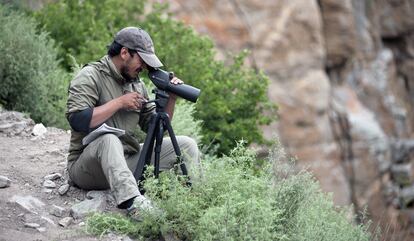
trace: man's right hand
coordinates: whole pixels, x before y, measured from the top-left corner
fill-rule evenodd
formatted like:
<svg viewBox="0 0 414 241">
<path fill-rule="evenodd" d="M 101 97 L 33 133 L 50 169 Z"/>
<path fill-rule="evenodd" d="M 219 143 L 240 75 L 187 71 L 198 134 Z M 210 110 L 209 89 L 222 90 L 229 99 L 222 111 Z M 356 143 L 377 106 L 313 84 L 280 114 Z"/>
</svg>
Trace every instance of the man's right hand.
<svg viewBox="0 0 414 241">
<path fill-rule="evenodd" d="M 142 107 L 147 101 L 142 95 L 136 92 L 129 92 L 119 97 L 119 101 L 122 109 L 131 110 L 138 110 L 142 108 Z"/>
<path fill-rule="evenodd" d="M 104 122 L 119 110 L 121 109 L 130 110 L 140 110 L 147 100 L 140 94 L 136 92 L 128 92 L 121 96 L 108 102 L 103 105 L 94 108 L 92 116 L 89 127 L 94 128 Z"/>
</svg>

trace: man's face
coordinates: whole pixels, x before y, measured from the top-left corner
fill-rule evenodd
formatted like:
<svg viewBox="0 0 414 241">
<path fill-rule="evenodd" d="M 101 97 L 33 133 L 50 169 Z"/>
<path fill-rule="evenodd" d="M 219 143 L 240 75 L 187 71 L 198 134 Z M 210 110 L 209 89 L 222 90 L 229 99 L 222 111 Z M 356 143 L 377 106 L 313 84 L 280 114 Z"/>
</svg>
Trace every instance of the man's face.
<svg viewBox="0 0 414 241">
<path fill-rule="evenodd" d="M 146 64 L 145 63 L 138 54 L 139 53 L 134 52 L 132 55 L 128 52 L 129 57 L 126 58 L 120 70 L 121 74 L 125 79 L 128 83 L 134 81 L 142 70 L 147 68 Z"/>
</svg>

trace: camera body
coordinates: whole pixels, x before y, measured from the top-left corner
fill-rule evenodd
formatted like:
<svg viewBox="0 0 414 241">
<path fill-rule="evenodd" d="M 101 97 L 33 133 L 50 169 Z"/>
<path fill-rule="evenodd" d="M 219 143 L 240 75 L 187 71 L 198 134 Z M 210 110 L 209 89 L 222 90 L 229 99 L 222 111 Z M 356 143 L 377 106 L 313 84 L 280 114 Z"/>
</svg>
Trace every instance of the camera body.
<svg viewBox="0 0 414 241">
<path fill-rule="evenodd" d="M 177 85 L 170 83 L 170 80 L 175 76 L 171 73 L 173 72 L 168 72 L 158 68 L 151 68 L 150 70 L 149 68 L 148 76 L 157 88 L 173 93 L 180 97 L 192 102 L 196 102 L 200 94 L 200 89 L 194 87 L 190 85 L 185 84 L 181 84 Z"/>
</svg>

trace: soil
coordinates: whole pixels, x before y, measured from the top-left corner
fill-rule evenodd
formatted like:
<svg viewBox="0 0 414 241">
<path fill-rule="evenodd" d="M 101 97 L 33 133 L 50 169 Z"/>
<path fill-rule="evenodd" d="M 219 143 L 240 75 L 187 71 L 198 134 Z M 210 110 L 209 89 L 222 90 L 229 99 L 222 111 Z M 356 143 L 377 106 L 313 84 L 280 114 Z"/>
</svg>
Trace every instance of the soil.
<svg viewBox="0 0 414 241">
<path fill-rule="evenodd" d="M 69 211 L 71 206 L 85 199 L 86 192 L 77 188 L 71 187 L 67 193 L 63 195 L 58 194 L 58 188 L 67 182 L 65 175 L 66 160 L 69 143 L 70 134 L 66 131 L 54 128 L 47 128 L 47 133 L 42 136 L 35 136 L 30 133 L 33 128 L 34 123 L 29 121 L 24 126 L 26 130 L 19 133 L 11 131 L 5 131 L 0 127 L 0 175 L 8 177 L 11 181 L 10 187 L 0 188 L 0 241 L 5 240 L 126 240 L 130 239 L 126 237 L 117 236 L 113 234 L 98 238 L 86 233 L 85 224 L 85 220 L 80 219 L 76 220 L 67 227 L 62 227 L 57 223 L 64 217 L 70 216 Z M 25 196 L 31 196 L 38 199 L 45 204 L 41 213 L 31 213 L 12 200 L 14 195 Z M 57 187 L 49 190 L 43 186 L 44 176 L 54 173 L 61 173 L 63 177 L 53 181 L 57 184 Z M 47 222 L 40 225 L 44 228 L 40 232 L 37 228 L 26 227 L 25 223 L 30 222 L 30 216 L 36 216 L 38 221 L 42 215 L 54 223 Z M 57 217 L 49 213 L 50 208 L 53 204 L 66 209 L 66 214 L 61 217 Z M 0 121 L 0 126 L 5 126 L 16 120 L 5 120 Z M 6 113 L 1 110 L 0 119 L 2 114 Z"/>
</svg>

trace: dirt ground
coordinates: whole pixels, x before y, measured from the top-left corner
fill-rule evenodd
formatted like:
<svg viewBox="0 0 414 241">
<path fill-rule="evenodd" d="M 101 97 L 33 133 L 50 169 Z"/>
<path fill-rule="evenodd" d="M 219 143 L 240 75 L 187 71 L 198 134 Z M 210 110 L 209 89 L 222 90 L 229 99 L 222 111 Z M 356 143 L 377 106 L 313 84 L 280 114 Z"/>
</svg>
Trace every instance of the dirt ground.
<svg viewBox="0 0 414 241">
<path fill-rule="evenodd" d="M 98 238 L 88 235 L 85 231 L 85 220 L 80 219 L 76 220 L 69 226 L 63 227 L 58 224 L 62 218 L 70 216 L 69 211 L 72 205 L 85 199 L 86 192 L 73 187 L 64 195 L 58 194 L 58 188 L 66 182 L 64 176 L 53 181 L 57 184 L 56 188 L 46 189 L 43 185 L 44 177 L 49 174 L 56 173 L 64 174 L 66 163 L 66 158 L 70 135 L 67 131 L 54 128 L 48 128 L 47 133 L 42 136 L 35 136 L 30 133 L 34 123 L 30 124 L 23 124 L 26 130 L 17 134 L 9 131 L 2 131 L 9 124 L 17 120 L 6 120 L 0 116 L 0 176 L 7 176 L 11 181 L 10 187 L 0 188 L 0 240 L 78 240 L 131 240 L 127 237 L 117 236 L 113 234 Z M 12 201 L 14 196 L 32 196 L 45 204 L 40 211 L 34 213 L 26 210 L 17 203 Z M 53 204 L 66 209 L 64 216 L 58 217 L 50 214 L 50 209 Z M 29 222 L 40 223 L 41 229 L 24 226 Z"/>
</svg>

